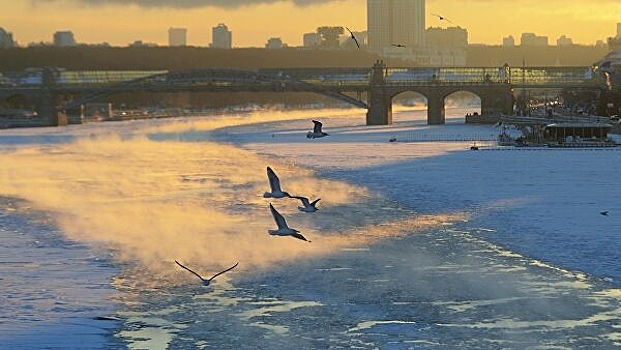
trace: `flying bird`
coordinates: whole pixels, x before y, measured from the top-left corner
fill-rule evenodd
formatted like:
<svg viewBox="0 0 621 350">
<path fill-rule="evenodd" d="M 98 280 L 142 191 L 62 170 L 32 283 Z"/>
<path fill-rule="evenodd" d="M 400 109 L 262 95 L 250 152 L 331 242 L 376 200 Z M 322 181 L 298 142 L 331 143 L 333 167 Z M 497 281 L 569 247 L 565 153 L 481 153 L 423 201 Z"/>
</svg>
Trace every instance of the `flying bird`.
<svg viewBox="0 0 621 350">
<path fill-rule="evenodd" d="M 190 272 L 196 276 L 202 281 L 203 285 L 208 286 L 212 280 L 216 277 L 229 271 L 235 268 L 239 263 L 238 261 L 236 264 L 229 268 L 219 272 L 212 276 L 211 278 L 207 279 L 204 278 L 200 275 L 194 271 L 183 265 L 177 261 L 175 259 L 175 263 L 184 269 Z"/>
<path fill-rule="evenodd" d="M 314 127 L 312 132 L 309 131 L 307 134 L 307 138 L 309 139 L 320 138 L 325 136 L 329 136 L 329 134 L 322 131 L 322 124 L 320 121 L 314 120 L 313 119 Z"/>
<path fill-rule="evenodd" d="M 406 46 L 402 44 L 391 44 L 392 46 L 397 47 L 405 48 Z"/>
<path fill-rule="evenodd" d="M 608 216 L 608 211 L 604 211 L 600 212 L 600 214 L 604 216 Z"/>
<path fill-rule="evenodd" d="M 453 22 L 447 18 L 444 17 L 438 14 L 431 13 L 431 15 L 438 17 L 440 21 L 444 20 L 452 24 L 453 24 Z"/>
<path fill-rule="evenodd" d="M 303 212 L 314 212 L 318 210 L 319 210 L 316 206 L 317 202 L 320 201 L 320 197 L 312 202 L 310 202 L 308 198 L 300 196 L 293 196 L 290 198 L 295 198 L 300 200 L 301 201 L 303 206 L 298 206 L 298 210 L 302 211 Z"/>
<path fill-rule="evenodd" d="M 349 28 L 345 27 L 349 32 L 351 37 L 354 41 L 356 44 L 358 48 L 359 49 L 360 49 L 360 45 L 357 39 L 354 34 Z"/>
<path fill-rule="evenodd" d="M 265 192 L 263 195 L 264 198 L 278 198 L 291 197 L 289 194 L 281 189 L 280 182 L 278 177 L 272 169 L 268 165 L 267 170 L 267 174 L 269 182 L 270 188 L 270 192 Z"/>
<path fill-rule="evenodd" d="M 268 229 L 268 233 L 271 235 L 282 236 L 290 236 L 305 241 L 310 242 L 312 241 L 307 240 L 304 236 L 300 234 L 298 230 L 291 228 L 289 228 L 284 217 L 275 209 L 270 202 L 270 210 L 275 221 L 279 229 L 275 230 Z"/>
</svg>

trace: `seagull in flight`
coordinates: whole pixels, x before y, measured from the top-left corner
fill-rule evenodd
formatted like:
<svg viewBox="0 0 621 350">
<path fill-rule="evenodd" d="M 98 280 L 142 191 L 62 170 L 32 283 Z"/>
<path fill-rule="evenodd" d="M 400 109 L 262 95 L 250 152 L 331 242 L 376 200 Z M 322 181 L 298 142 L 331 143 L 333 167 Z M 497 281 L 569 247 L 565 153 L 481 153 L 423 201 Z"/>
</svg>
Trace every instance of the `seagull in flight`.
<svg viewBox="0 0 621 350">
<path fill-rule="evenodd" d="M 312 120 L 313 124 L 314 122 L 314 127 L 312 132 L 309 131 L 307 134 L 307 138 L 309 139 L 320 138 L 325 136 L 329 136 L 329 134 L 322 131 L 322 124 L 321 122 L 316 120 Z"/>
<path fill-rule="evenodd" d="M 290 236 L 305 241 L 310 242 L 312 241 L 307 240 L 304 236 L 300 234 L 298 230 L 291 228 L 289 228 L 284 217 L 275 209 L 270 202 L 270 210 L 275 221 L 279 229 L 275 230 L 268 229 L 268 233 L 271 235 L 280 236 Z"/>
<path fill-rule="evenodd" d="M 208 279 L 203 278 L 203 277 L 194 271 L 183 265 L 177 261 L 175 259 L 175 263 L 184 269 L 190 272 L 199 278 L 205 286 L 209 286 L 211 281 L 216 277 L 229 271 L 235 268 L 239 263 L 238 261 L 235 265 L 231 267 L 217 273 L 210 278 Z"/>
<path fill-rule="evenodd" d="M 289 194 L 281 189 L 280 182 L 278 177 L 272 169 L 268 165 L 267 170 L 267 174 L 269 182 L 270 188 L 270 192 L 265 192 L 263 196 L 265 198 L 278 198 L 291 197 Z"/>
<path fill-rule="evenodd" d="M 359 49 L 360 49 L 360 45 L 357 39 L 354 34 L 349 28 L 345 27 L 349 32 L 351 37 L 354 41 L 356 44 L 358 48 Z"/>
<path fill-rule="evenodd" d="M 391 44 L 392 46 L 397 47 L 405 48 L 406 46 L 402 44 Z"/>
<path fill-rule="evenodd" d="M 453 24 L 453 22 L 447 18 L 444 17 L 438 14 L 431 13 L 431 15 L 438 17 L 440 21 L 444 20 L 452 24 Z"/>
<path fill-rule="evenodd" d="M 300 200 L 301 201 L 303 206 L 298 206 L 298 210 L 302 211 L 303 212 L 314 212 L 318 210 L 319 210 L 316 206 L 317 202 L 320 201 L 320 197 L 312 202 L 310 202 L 308 198 L 300 196 L 293 196 L 290 198 L 295 198 Z"/>
</svg>

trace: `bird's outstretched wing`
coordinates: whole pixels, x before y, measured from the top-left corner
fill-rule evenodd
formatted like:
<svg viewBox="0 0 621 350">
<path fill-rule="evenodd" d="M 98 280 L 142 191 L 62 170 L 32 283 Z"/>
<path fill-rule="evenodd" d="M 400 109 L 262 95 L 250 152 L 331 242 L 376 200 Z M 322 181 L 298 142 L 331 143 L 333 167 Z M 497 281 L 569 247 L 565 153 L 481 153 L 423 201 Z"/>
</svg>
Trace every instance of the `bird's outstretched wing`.
<svg viewBox="0 0 621 350">
<path fill-rule="evenodd" d="M 210 278 L 209 277 L 209 281 L 213 280 L 214 278 L 231 270 L 235 268 L 239 263 L 238 261 L 236 264 L 235 264 L 231 267 L 222 271 L 217 273 Z"/>
<path fill-rule="evenodd" d="M 439 18 L 439 20 L 444 20 L 452 24 L 453 24 L 453 22 L 447 18 L 441 15 L 437 14 L 431 13 L 434 17 L 435 16 Z"/>
<path fill-rule="evenodd" d="M 349 28 L 345 27 L 349 32 L 351 37 L 354 41 L 356 44 L 358 48 L 359 49 L 360 49 L 360 45 L 357 39 L 353 33 Z"/>
<path fill-rule="evenodd" d="M 208 282 L 209 280 L 204 279 L 203 277 L 194 271 L 183 265 L 177 261 L 175 259 L 175 263 L 184 269 L 188 271 L 196 276 L 204 282 Z"/>
<path fill-rule="evenodd" d="M 271 203 L 270 204 L 270 210 L 275 221 L 279 229 L 280 228 L 288 228 L 288 226 L 284 217 L 275 209 Z"/>
<path fill-rule="evenodd" d="M 322 131 L 322 124 L 321 122 L 316 120 L 312 120 L 313 124 L 314 122 L 314 127 L 313 132 L 316 133 L 321 133 Z"/>
<path fill-rule="evenodd" d="M 298 239 L 309 242 L 311 242 L 311 241 L 306 239 L 302 234 L 298 233 L 292 233 L 291 236 Z"/>
<path fill-rule="evenodd" d="M 293 196 L 290 198 L 295 198 L 301 200 L 302 203 L 305 207 L 309 205 L 310 203 L 309 199 L 305 197 L 299 196 Z"/>
<path fill-rule="evenodd" d="M 268 166 L 267 169 L 267 174 L 270 186 L 272 192 L 277 191 L 281 191 L 279 178 L 278 177 L 272 169 Z"/>
</svg>

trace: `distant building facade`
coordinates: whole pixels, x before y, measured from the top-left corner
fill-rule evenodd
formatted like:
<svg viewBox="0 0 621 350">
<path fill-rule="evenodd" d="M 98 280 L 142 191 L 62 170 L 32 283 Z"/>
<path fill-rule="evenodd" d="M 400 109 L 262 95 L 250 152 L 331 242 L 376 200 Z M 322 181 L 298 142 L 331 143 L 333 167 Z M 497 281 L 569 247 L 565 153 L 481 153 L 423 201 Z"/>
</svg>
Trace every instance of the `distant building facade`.
<svg viewBox="0 0 621 350">
<path fill-rule="evenodd" d="M 168 29 L 169 46 L 174 47 L 187 46 L 187 29 L 185 28 L 174 28 L 172 27 Z"/>
<path fill-rule="evenodd" d="M 320 34 L 315 32 L 316 33 L 305 33 L 303 36 L 303 47 L 306 48 L 316 48 L 320 46 L 322 41 L 321 35 Z"/>
<path fill-rule="evenodd" d="M 0 49 L 5 48 L 11 48 L 16 46 L 16 44 L 13 39 L 12 33 L 8 32 L 2 28 L 0 26 Z"/>
<path fill-rule="evenodd" d="M 521 46 L 548 46 L 548 37 L 546 36 L 539 36 L 533 33 L 523 33 L 521 36 Z"/>
<path fill-rule="evenodd" d="M 515 45 L 515 38 L 511 35 L 507 36 L 509 37 L 503 37 L 502 42 L 502 46 L 505 47 L 514 47 Z"/>
<path fill-rule="evenodd" d="M 221 23 L 217 26 L 212 28 L 212 41 L 211 48 L 232 49 L 232 33 L 225 24 Z"/>
<path fill-rule="evenodd" d="M 426 46 L 431 47 L 443 47 L 464 48 L 468 46 L 468 33 L 466 29 L 459 27 L 448 27 L 450 28 L 433 27 L 426 29 L 426 37 L 425 35 Z"/>
<path fill-rule="evenodd" d="M 69 31 L 58 31 L 54 33 L 53 38 L 53 42 L 54 46 L 63 47 L 76 46 L 76 43 L 73 32 Z"/>
<path fill-rule="evenodd" d="M 265 45 L 266 50 L 267 49 L 281 49 L 286 46 L 282 42 L 281 38 L 275 37 L 271 38 L 270 37 Z"/>
<path fill-rule="evenodd" d="M 371 51 L 382 54 L 392 51 L 391 47 L 398 45 L 413 48 L 425 46 L 425 0 L 367 0 L 367 16 L 368 46 Z"/>
<path fill-rule="evenodd" d="M 132 43 L 128 44 L 129 47 L 158 47 L 159 45 L 157 43 L 145 42 L 142 40 L 136 40 Z"/>
<path fill-rule="evenodd" d="M 572 39 L 567 37 L 564 35 L 563 35 L 557 39 L 557 46 L 562 47 L 569 46 L 573 45 L 573 41 Z"/>
</svg>

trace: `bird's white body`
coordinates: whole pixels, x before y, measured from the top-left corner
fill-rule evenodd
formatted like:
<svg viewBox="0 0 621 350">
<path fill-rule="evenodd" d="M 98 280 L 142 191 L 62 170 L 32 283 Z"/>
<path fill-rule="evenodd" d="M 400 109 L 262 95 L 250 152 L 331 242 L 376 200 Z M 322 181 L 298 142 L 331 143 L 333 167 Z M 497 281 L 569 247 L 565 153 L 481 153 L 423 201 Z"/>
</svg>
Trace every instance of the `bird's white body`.
<svg viewBox="0 0 621 350">
<path fill-rule="evenodd" d="M 268 229 L 268 233 L 271 235 L 280 236 L 291 236 L 298 239 L 310 242 L 304 236 L 300 234 L 298 230 L 289 227 L 286 222 L 285 218 L 275 209 L 270 202 L 270 210 L 275 221 L 279 229 L 274 230 Z"/>
<path fill-rule="evenodd" d="M 211 277 L 209 278 L 205 278 L 196 272 L 178 262 L 179 261 L 175 260 L 175 263 L 179 266 L 193 274 L 199 278 L 205 286 L 209 286 L 212 280 L 213 280 L 218 276 L 227 272 L 235 268 L 239 263 L 239 262 L 234 265 L 233 266 L 226 269 L 217 273 Z"/>
<path fill-rule="evenodd" d="M 316 204 L 322 199 L 318 198 L 312 202 L 310 202 L 308 198 L 299 196 L 292 196 L 292 198 L 296 198 L 300 200 L 302 204 L 302 206 L 298 206 L 298 210 L 302 211 L 303 212 L 314 212 L 320 209 L 316 208 Z"/>
</svg>

